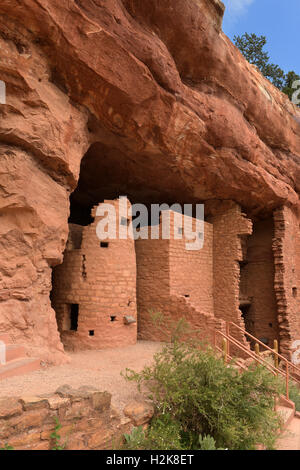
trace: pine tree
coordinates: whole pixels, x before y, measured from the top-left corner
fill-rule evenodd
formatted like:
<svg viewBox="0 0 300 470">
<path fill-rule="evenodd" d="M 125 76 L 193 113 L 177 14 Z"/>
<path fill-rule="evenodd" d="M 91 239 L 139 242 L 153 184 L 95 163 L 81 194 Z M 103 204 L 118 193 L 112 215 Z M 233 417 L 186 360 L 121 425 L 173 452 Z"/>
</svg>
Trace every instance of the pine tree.
<svg viewBox="0 0 300 470">
<path fill-rule="evenodd" d="M 296 80 L 300 80 L 300 76 L 293 71 L 291 71 L 286 74 L 278 65 L 271 63 L 269 55 L 264 49 L 267 43 L 267 40 L 265 36 L 258 36 L 253 33 L 251 34 L 245 33 L 241 36 L 234 36 L 234 42 L 247 60 L 252 64 L 258 67 L 262 74 L 274 84 L 275 86 L 288 95 L 291 100 L 296 89 L 292 87 Z"/>
</svg>

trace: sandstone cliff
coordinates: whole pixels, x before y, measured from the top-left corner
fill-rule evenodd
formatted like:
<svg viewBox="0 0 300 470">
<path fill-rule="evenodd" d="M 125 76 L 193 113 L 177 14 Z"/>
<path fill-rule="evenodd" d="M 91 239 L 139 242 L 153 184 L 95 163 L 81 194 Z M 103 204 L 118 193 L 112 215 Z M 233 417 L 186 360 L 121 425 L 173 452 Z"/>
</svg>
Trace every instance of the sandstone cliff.
<svg viewBox="0 0 300 470">
<path fill-rule="evenodd" d="M 222 31 L 223 4 L 217 0 L 14 0 L 0 0 L 0 79 L 7 84 L 7 104 L 0 106 L 0 257 L 0 331 L 10 331 L 16 341 L 27 342 L 31 355 L 37 355 L 46 361 L 59 363 L 65 360 L 49 298 L 52 268 L 60 263 L 67 238 L 70 194 L 77 185 L 82 157 L 88 154 L 80 203 L 92 204 L 100 197 L 116 197 L 118 190 L 139 202 L 169 201 L 190 202 L 232 199 L 253 215 L 267 214 L 284 204 L 298 209 L 300 182 L 300 139 L 299 110 L 252 66 L 243 57 Z"/>
</svg>

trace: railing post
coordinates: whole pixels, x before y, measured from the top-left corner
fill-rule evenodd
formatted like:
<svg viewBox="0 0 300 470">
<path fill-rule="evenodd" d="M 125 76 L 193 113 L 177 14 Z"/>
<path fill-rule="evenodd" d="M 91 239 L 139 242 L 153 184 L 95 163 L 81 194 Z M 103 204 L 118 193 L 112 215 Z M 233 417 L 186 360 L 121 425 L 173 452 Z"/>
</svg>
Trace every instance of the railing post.
<svg viewBox="0 0 300 470">
<path fill-rule="evenodd" d="M 227 347 L 228 349 L 227 340 L 228 339 L 223 338 L 223 342 L 222 340 L 223 346 L 223 354 L 224 362 L 227 363 L 227 356 L 228 352 Z"/>
<path fill-rule="evenodd" d="M 258 357 L 260 353 L 260 351 L 259 345 L 257 342 L 255 345 L 255 353 Z M 259 361 L 256 362 L 259 363 Z"/>
<path fill-rule="evenodd" d="M 274 342 L 274 349 L 275 353 L 273 357 L 274 357 L 274 365 L 276 368 L 277 369 L 279 368 L 278 351 L 278 340 L 275 339 Z"/>
<path fill-rule="evenodd" d="M 227 354 L 229 357 L 230 353 L 230 344 L 229 340 L 230 332 L 230 325 L 228 321 L 226 321 L 226 327 L 227 343 Z"/>
<path fill-rule="evenodd" d="M 287 361 L 286 363 L 286 397 L 288 401 L 289 399 L 289 366 Z"/>
</svg>

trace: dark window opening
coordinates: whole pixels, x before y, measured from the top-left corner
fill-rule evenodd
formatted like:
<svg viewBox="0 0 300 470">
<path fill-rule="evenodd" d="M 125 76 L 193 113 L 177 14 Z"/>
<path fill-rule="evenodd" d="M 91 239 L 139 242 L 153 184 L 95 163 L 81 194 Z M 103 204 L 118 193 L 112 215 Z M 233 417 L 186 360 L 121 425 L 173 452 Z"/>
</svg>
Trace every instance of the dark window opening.
<svg viewBox="0 0 300 470">
<path fill-rule="evenodd" d="M 70 223 L 82 226 L 87 226 L 93 223 L 95 219 L 91 214 L 92 205 L 88 205 L 86 206 L 79 203 L 74 196 L 73 192 L 70 197 L 70 212 L 69 223 Z"/>
<path fill-rule="evenodd" d="M 269 323 L 269 327 L 271 327 L 272 329 L 273 325 L 272 323 L 271 323 Z"/>
<path fill-rule="evenodd" d="M 242 315 L 241 315 L 243 319 L 245 324 L 245 331 L 251 334 L 253 333 L 254 323 L 254 322 L 251 317 L 250 310 L 251 305 L 247 305 L 247 304 L 242 305 L 240 304 L 239 308 L 242 313 Z M 254 345 L 251 339 L 245 334 L 245 337 L 248 342 L 250 342 L 251 347 L 255 346 Z"/>
<path fill-rule="evenodd" d="M 109 244 L 108 242 L 100 242 L 100 247 L 103 248 L 108 248 Z"/>
<path fill-rule="evenodd" d="M 86 256 L 84 255 L 82 255 L 82 276 L 85 281 L 87 277 L 86 266 Z"/>
<path fill-rule="evenodd" d="M 69 241 L 71 242 L 72 248 L 73 249 L 81 249 L 82 244 L 83 228 L 81 225 L 70 224 L 69 227 L 70 232 L 69 233 Z"/>
<path fill-rule="evenodd" d="M 189 298 L 191 296 L 187 294 L 184 295 L 185 298 Z"/>
<path fill-rule="evenodd" d="M 89 336 L 94 336 L 94 330 L 89 330 Z"/>
<path fill-rule="evenodd" d="M 295 287 L 293 287 L 292 290 L 293 297 L 296 298 L 297 296 L 297 288 Z"/>
<path fill-rule="evenodd" d="M 77 304 L 71 304 L 70 309 L 70 330 L 77 331 L 78 327 L 78 321 L 79 309 L 79 305 Z"/>
<path fill-rule="evenodd" d="M 110 316 L 110 319 L 112 322 L 117 320 L 115 319 L 118 317 L 114 316 Z"/>
<path fill-rule="evenodd" d="M 268 346 L 269 344 L 269 339 L 264 337 L 262 337 L 258 339 L 263 343 Z"/>
</svg>

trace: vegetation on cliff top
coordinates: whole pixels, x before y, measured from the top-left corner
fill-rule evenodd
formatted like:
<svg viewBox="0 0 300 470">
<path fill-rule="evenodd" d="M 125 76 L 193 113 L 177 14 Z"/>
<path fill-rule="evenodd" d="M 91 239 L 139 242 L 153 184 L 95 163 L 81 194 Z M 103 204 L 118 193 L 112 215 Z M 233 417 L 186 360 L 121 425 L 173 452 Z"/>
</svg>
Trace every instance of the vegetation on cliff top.
<svg viewBox="0 0 300 470">
<path fill-rule="evenodd" d="M 264 49 L 267 43 L 267 40 L 265 36 L 258 36 L 253 33 L 251 34 L 245 33 L 241 36 L 234 36 L 234 42 L 247 60 L 259 68 L 263 75 L 268 79 L 278 88 L 283 92 L 288 95 L 291 101 L 296 90 L 292 85 L 298 80 L 300 80 L 300 76 L 293 71 L 286 73 L 277 65 L 270 62 L 270 58 L 268 53 Z"/>
</svg>

